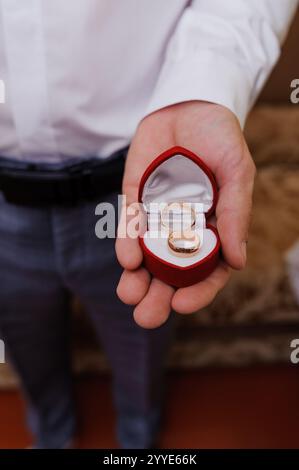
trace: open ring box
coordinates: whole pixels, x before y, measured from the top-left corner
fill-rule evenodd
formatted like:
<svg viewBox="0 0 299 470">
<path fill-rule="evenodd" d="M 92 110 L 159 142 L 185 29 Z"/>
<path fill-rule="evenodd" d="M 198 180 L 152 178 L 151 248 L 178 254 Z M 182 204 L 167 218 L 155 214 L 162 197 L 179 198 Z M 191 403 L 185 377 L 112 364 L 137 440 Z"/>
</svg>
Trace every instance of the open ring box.
<svg viewBox="0 0 299 470">
<path fill-rule="evenodd" d="M 204 279 L 214 270 L 218 263 L 220 248 L 220 240 L 216 228 L 207 221 L 214 212 L 218 195 L 216 183 L 212 172 L 199 157 L 187 149 L 180 147 L 174 147 L 160 154 L 148 167 L 141 178 L 139 189 L 139 201 L 143 206 L 147 216 L 147 230 L 139 239 L 144 256 L 144 263 L 149 272 L 155 277 L 172 286 L 181 287 L 192 285 Z M 194 209 L 195 221 L 193 228 L 198 234 L 200 239 L 200 249 L 191 256 L 181 257 L 168 248 L 168 231 L 163 228 L 161 222 L 161 207 L 176 201 L 189 203 Z"/>
</svg>

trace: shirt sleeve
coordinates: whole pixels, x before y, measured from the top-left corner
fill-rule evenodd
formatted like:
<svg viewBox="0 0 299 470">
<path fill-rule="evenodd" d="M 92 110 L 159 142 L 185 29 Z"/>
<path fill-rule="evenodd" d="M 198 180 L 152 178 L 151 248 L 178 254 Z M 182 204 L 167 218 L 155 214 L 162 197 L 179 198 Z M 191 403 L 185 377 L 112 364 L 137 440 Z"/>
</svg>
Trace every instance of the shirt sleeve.
<svg viewBox="0 0 299 470">
<path fill-rule="evenodd" d="M 223 105 L 233 111 L 243 127 L 248 112 L 280 55 L 280 46 L 284 39 L 297 6 L 298 0 L 193 0 L 184 11 L 168 44 L 163 65 L 147 110 L 147 114 L 169 105 L 190 100 L 203 100 Z"/>
</svg>

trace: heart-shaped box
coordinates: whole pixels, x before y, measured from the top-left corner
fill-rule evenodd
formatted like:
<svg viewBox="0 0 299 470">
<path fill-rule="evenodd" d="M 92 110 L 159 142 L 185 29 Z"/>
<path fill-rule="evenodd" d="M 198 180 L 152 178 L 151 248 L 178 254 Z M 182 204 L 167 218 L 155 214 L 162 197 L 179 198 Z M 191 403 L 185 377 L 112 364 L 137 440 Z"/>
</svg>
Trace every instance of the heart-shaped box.
<svg viewBox="0 0 299 470">
<path fill-rule="evenodd" d="M 139 239 L 144 256 L 144 263 L 149 272 L 155 277 L 172 286 L 181 287 L 192 285 L 206 278 L 215 268 L 219 262 L 220 240 L 216 228 L 208 222 L 208 218 L 214 213 L 218 195 L 217 186 L 212 172 L 202 160 L 192 152 L 182 147 L 176 146 L 164 152 L 153 160 L 142 176 L 139 188 L 139 201 L 142 205 L 147 215 L 147 230 Z M 154 213 L 155 209 L 150 209 L 177 201 L 185 201 L 195 207 L 199 206 L 201 210 L 195 212 L 195 230 L 199 230 L 201 243 L 200 249 L 191 256 L 184 257 L 178 256 L 169 249 L 167 236 L 157 235 L 157 225 L 155 225 L 155 233 L 151 228 L 150 220 L 156 220 L 159 225 L 160 212 Z"/>
</svg>

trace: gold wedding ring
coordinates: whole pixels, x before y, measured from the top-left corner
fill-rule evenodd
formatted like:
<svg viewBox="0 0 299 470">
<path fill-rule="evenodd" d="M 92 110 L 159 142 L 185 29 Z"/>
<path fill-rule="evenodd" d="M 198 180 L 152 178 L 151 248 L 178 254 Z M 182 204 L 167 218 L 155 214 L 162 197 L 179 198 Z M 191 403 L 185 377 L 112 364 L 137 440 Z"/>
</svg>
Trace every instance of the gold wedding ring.
<svg viewBox="0 0 299 470">
<path fill-rule="evenodd" d="M 199 251 L 201 242 L 198 233 L 192 228 L 195 224 L 196 220 L 196 214 L 194 210 L 191 206 L 191 203 L 183 201 L 173 201 L 175 202 L 168 203 L 161 212 L 161 224 L 169 230 L 168 242 L 168 246 L 172 253 L 178 256 L 184 257 L 191 256 Z"/>
<path fill-rule="evenodd" d="M 195 231 L 190 229 L 187 229 L 183 231 L 175 231 L 170 234 L 168 238 L 168 245 L 171 250 L 178 256 L 185 256 L 192 255 L 198 251 L 200 246 L 200 237 Z"/>
<path fill-rule="evenodd" d="M 192 227 L 195 223 L 196 217 L 194 209 L 191 207 L 191 203 L 186 202 L 182 201 L 177 201 L 167 204 L 161 212 L 161 224 L 168 228 L 173 227 L 173 228 L 179 224 L 181 227 L 179 228 L 188 227 Z"/>
</svg>

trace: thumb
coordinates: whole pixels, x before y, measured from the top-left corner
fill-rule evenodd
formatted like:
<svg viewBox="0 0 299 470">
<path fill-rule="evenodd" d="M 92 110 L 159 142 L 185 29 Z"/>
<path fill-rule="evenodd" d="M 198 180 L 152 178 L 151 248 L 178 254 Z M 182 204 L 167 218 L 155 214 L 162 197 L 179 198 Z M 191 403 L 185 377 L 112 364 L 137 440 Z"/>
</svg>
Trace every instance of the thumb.
<svg viewBox="0 0 299 470">
<path fill-rule="evenodd" d="M 216 211 L 217 219 L 217 225 L 222 244 L 223 254 L 228 264 L 235 269 L 242 269 L 246 263 L 246 248 L 251 211 L 253 186 L 254 180 L 254 166 L 249 157 L 241 166 L 240 170 L 235 174 L 231 181 L 229 177 L 226 182 L 220 187 L 219 198 Z"/>
</svg>

